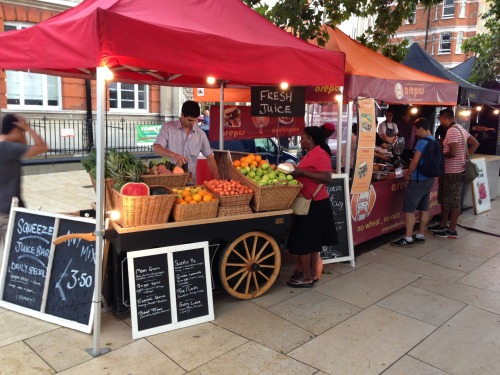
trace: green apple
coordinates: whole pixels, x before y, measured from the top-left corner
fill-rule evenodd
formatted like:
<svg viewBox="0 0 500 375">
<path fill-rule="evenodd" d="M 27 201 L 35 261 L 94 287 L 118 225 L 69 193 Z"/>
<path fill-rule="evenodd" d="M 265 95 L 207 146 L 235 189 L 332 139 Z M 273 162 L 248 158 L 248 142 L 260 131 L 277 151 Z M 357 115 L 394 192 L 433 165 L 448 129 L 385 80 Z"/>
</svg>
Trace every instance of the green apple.
<svg viewBox="0 0 500 375">
<path fill-rule="evenodd" d="M 288 182 L 290 183 L 288 184 L 297 185 L 298 183 L 298 181 L 296 180 L 292 180 Z"/>
<path fill-rule="evenodd" d="M 250 171 L 248 174 L 249 177 L 251 178 L 255 178 L 256 174 L 254 171 Z"/>
<path fill-rule="evenodd" d="M 258 168 L 257 169 L 255 172 L 257 176 L 263 176 L 263 172 L 262 169 Z"/>
<path fill-rule="evenodd" d="M 273 171 L 269 173 L 269 177 L 271 180 L 276 178 L 276 172 Z"/>
<path fill-rule="evenodd" d="M 288 181 L 289 181 L 293 180 L 293 176 L 290 174 L 289 173 L 286 177 Z"/>
<path fill-rule="evenodd" d="M 246 175 L 247 174 L 247 170 L 245 168 L 241 168 L 240 171 L 242 174 Z"/>
<path fill-rule="evenodd" d="M 270 168 L 270 164 L 269 163 L 265 163 L 260 167 L 264 170 L 266 170 Z"/>
</svg>

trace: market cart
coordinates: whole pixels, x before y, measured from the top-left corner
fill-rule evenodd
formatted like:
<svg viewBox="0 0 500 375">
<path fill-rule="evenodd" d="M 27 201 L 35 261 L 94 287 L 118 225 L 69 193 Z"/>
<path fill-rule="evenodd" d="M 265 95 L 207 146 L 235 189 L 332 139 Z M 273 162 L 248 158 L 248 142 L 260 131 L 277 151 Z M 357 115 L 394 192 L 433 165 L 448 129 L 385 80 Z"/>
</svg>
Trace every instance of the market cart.
<svg viewBox="0 0 500 375">
<path fill-rule="evenodd" d="M 208 241 L 212 274 L 212 287 L 216 290 L 224 290 L 236 298 L 243 299 L 255 298 L 265 293 L 275 282 L 279 274 L 281 263 L 281 257 L 291 224 L 292 210 L 261 212 L 244 215 L 220 217 L 127 228 L 122 227 L 114 222 L 111 227 L 108 258 L 103 289 L 104 297 L 114 311 L 127 311 L 130 307 L 128 285 L 127 252 L 203 241 Z"/>
</svg>

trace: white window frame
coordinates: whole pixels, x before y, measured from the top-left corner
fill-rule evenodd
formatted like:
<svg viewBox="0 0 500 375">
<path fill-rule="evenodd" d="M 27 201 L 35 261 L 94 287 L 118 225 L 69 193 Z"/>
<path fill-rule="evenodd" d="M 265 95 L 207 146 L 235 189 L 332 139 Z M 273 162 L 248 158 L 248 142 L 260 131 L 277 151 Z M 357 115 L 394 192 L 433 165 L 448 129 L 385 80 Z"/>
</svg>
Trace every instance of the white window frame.
<svg viewBox="0 0 500 375">
<path fill-rule="evenodd" d="M 460 0 L 460 7 L 459 18 L 466 18 L 466 0 Z"/>
<path fill-rule="evenodd" d="M 434 55 L 435 51 L 435 38 L 436 40 L 435 36 L 437 35 L 433 34 L 432 33 L 431 40 L 431 55 Z"/>
<path fill-rule="evenodd" d="M 464 32 L 463 31 L 459 31 L 457 34 L 455 49 L 455 54 L 461 54 L 463 53 L 461 48 L 463 43 L 464 36 Z"/>
<path fill-rule="evenodd" d="M 18 75 L 19 104 L 14 104 L 8 103 L 9 82 L 6 77 L 7 104 L 7 109 L 26 110 L 40 110 L 57 111 L 62 109 L 62 99 L 61 78 L 56 76 L 57 84 L 57 105 L 49 105 L 48 88 L 49 87 L 48 76 L 44 74 L 6 70 L 6 76 L 11 74 Z M 42 101 L 42 105 L 26 104 L 25 103 L 28 99 L 26 98 L 25 85 L 25 79 L 34 76 L 41 76 L 42 92 L 42 97 L 36 99 Z M 33 26 L 33 24 L 22 22 L 5 22 L 3 27 L 15 27 L 16 30 L 24 29 Z"/>
<path fill-rule="evenodd" d="M 111 100 L 110 96 L 111 92 L 110 88 L 108 88 L 108 100 L 109 110 L 112 112 L 120 112 L 149 113 L 149 85 L 143 84 L 144 88 L 144 100 L 145 108 L 139 108 L 139 84 L 134 84 L 134 108 L 122 108 L 122 85 L 126 83 L 114 82 L 109 83 L 111 84 L 116 84 L 117 98 L 117 108 L 111 108 Z"/>
<path fill-rule="evenodd" d="M 454 18 L 455 12 L 455 0 L 443 0 L 443 6 L 442 15 L 442 19 L 449 19 Z M 453 10 L 452 14 L 445 14 L 445 11 L 449 11 L 451 9 Z M 450 4 L 451 1 L 451 6 Z"/>
<path fill-rule="evenodd" d="M 447 33 L 442 33 L 440 34 L 439 43 L 438 55 L 445 54 L 451 54 L 451 48 L 452 34 L 451 32 L 445 32 Z M 449 48 L 447 49 L 443 49 L 442 47 L 443 41 L 443 37 L 447 35 L 449 35 Z"/>
<path fill-rule="evenodd" d="M 434 19 L 435 21 L 438 20 L 439 10 L 439 4 L 436 4 L 435 7 L 435 12 Z"/>
</svg>

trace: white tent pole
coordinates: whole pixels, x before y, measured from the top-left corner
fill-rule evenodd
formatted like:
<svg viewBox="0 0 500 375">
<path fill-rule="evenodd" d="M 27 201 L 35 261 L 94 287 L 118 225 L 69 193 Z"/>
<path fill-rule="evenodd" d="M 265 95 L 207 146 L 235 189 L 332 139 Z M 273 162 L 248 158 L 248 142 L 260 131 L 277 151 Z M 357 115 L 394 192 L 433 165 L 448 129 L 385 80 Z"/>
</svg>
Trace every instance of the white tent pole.
<svg viewBox="0 0 500 375">
<path fill-rule="evenodd" d="M 96 226 L 95 235 L 96 239 L 95 250 L 95 284 L 93 298 L 94 317 L 93 326 L 93 347 L 90 354 L 95 357 L 101 355 L 100 346 L 101 307 L 102 273 L 102 258 L 104 243 L 104 233 L 105 229 L 104 224 L 104 195 L 104 177 L 105 163 L 104 159 L 105 149 L 105 126 L 104 122 L 105 112 L 105 67 L 98 67 L 96 71 L 96 88 L 97 112 L 96 135 Z"/>
<path fill-rule="evenodd" d="M 224 150 L 224 82 L 222 79 L 220 82 L 220 113 L 219 134 L 219 148 L 220 150 Z"/>
<path fill-rule="evenodd" d="M 336 164 L 336 170 L 339 175 L 341 173 L 342 146 L 342 128 L 343 94 L 343 87 L 340 87 L 340 91 L 338 95 L 339 95 L 337 103 L 338 103 L 338 110 L 337 133 L 337 143 Z"/>
<path fill-rule="evenodd" d="M 353 119 L 353 101 L 349 100 L 348 104 L 347 115 L 348 116 L 347 121 L 347 129 L 346 150 L 346 154 L 345 159 L 346 157 L 345 168 L 345 172 L 348 176 L 350 171 L 351 149 L 352 145 L 351 144 L 352 127 Z"/>
</svg>

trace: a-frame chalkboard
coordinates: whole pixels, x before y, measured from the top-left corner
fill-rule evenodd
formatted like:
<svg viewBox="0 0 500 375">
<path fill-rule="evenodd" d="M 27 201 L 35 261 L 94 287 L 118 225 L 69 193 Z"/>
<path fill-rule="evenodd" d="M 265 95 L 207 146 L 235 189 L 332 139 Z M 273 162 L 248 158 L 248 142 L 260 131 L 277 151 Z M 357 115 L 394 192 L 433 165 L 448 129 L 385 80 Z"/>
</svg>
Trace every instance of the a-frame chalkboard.
<svg viewBox="0 0 500 375">
<path fill-rule="evenodd" d="M 131 305 L 132 335 L 134 339 L 185 327 L 213 320 L 214 316 L 212 294 L 210 262 L 208 247 L 208 241 L 146 250 L 128 252 L 127 257 Z"/>
<path fill-rule="evenodd" d="M 70 328 L 89 333 L 92 329 L 94 280 L 95 268 L 95 242 L 90 242 L 79 239 L 72 239 L 57 245 L 52 244 L 55 238 L 72 233 L 87 233 L 95 231 L 95 219 L 90 219 L 18 208 L 12 208 L 6 238 L 0 277 L 0 306 L 15 311 Z"/>
<path fill-rule="evenodd" d="M 326 187 L 334 217 L 337 234 L 339 242 L 336 246 L 323 247 L 321 254 L 322 259 L 324 264 L 337 262 L 350 261 L 354 268 L 354 253 L 352 232 L 350 198 L 348 180 L 348 174 L 334 175 Z"/>
</svg>

